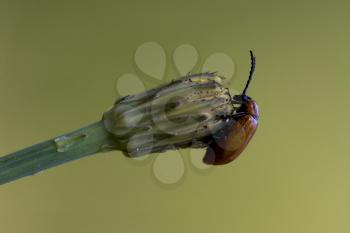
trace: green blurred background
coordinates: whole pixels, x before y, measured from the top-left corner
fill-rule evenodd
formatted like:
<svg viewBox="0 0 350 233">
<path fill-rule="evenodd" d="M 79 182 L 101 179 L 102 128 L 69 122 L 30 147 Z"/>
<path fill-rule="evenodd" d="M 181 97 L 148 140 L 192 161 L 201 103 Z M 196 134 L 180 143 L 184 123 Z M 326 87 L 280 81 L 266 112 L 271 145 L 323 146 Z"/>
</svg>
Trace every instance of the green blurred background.
<svg viewBox="0 0 350 233">
<path fill-rule="evenodd" d="M 243 86 L 249 69 L 248 50 L 253 49 L 257 57 L 257 72 L 248 95 L 256 99 L 261 109 L 260 125 L 257 133 L 243 155 L 233 163 L 202 174 L 187 170 L 183 181 L 175 187 L 165 188 L 156 184 L 152 178 L 150 164 L 134 166 L 118 152 L 89 157 L 0 187 L 0 232 L 8 233 L 75 232 L 171 232 L 304 233 L 350 232 L 350 194 L 350 161 L 348 144 L 350 83 L 349 70 L 349 2 L 342 1 L 122 1 L 13 1 L 0 0 L 0 156 L 80 127 L 100 118 L 103 111 L 111 105 L 116 96 L 114 88 L 115 78 L 123 74 L 136 72 L 133 57 L 136 48 L 145 41 L 156 41 L 164 47 L 169 59 L 174 48 L 185 43 L 192 44 L 199 52 L 201 61 L 214 52 L 224 52 L 232 57 L 236 65 L 234 84 L 238 90 Z M 167 75 L 174 74 L 171 62 L 167 66 Z"/>
</svg>

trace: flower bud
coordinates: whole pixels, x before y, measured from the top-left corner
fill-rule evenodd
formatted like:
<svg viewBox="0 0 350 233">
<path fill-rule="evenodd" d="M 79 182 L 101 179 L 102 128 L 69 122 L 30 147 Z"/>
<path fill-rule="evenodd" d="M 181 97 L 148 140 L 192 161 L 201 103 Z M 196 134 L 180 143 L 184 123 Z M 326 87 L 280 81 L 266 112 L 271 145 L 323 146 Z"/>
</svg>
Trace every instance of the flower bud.
<svg viewBox="0 0 350 233">
<path fill-rule="evenodd" d="M 206 147 L 212 135 L 225 127 L 227 116 L 232 115 L 235 109 L 228 89 L 222 86 L 223 78 L 214 73 L 202 73 L 200 74 L 188 75 L 170 83 L 147 91 L 139 94 L 122 97 L 103 115 L 103 120 L 105 127 L 113 136 L 119 149 L 129 156 L 134 157 L 150 153 L 161 152 L 171 149 L 194 147 L 195 148 Z"/>
</svg>

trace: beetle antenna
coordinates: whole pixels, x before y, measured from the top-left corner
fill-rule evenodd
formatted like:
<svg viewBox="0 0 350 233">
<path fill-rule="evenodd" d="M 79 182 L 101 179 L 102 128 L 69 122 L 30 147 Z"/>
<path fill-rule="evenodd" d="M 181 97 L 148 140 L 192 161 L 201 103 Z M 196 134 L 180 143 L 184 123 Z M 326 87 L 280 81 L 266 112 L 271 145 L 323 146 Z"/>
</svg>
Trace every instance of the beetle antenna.
<svg viewBox="0 0 350 233">
<path fill-rule="evenodd" d="M 255 70 L 256 58 L 251 50 L 250 49 L 251 63 L 251 67 L 248 80 L 247 81 L 247 82 L 243 91 L 242 94 L 244 97 L 246 94 L 246 92 L 249 86 L 253 76 Z"/>
</svg>

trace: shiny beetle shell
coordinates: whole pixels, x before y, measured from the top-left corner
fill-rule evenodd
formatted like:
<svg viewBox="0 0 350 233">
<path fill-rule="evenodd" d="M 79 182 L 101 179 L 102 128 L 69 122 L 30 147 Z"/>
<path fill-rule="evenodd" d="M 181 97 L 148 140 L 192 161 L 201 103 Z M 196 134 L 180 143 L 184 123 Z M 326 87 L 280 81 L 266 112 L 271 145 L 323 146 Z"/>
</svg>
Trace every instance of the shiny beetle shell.
<svg viewBox="0 0 350 233">
<path fill-rule="evenodd" d="M 223 134 L 220 138 L 213 139 L 213 141 L 208 145 L 206 153 L 203 159 L 204 162 L 208 164 L 219 165 L 226 164 L 232 161 L 237 158 L 246 147 L 255 133 L 258 125 L 258 116 L 259 116 L 257 104 L 252 100 L 246 104 L 247 110 L 249 114 L 243 115 L 239 118 L 230 120 L 228 126 Z"/>
</svg>

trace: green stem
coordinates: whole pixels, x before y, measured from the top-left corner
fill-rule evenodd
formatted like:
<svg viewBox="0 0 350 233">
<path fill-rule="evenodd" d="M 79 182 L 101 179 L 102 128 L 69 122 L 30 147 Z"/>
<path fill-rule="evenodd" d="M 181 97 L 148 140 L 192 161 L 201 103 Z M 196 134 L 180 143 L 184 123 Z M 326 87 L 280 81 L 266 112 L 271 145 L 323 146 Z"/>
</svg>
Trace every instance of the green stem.
<svg viewBox="0 0 350 233">
<path fill-rule="evenodd" d="M 0 157 L 0 185 L 18 179 L 22 177 L 31 175 L 52 167 L 74 160 L 103 151 L 110 149 L 115 143 L 105 128 L 102 121 L 99 121 L 70 133 L 55 138 L 38 144 L 2 157 Z"/>
</svg>

